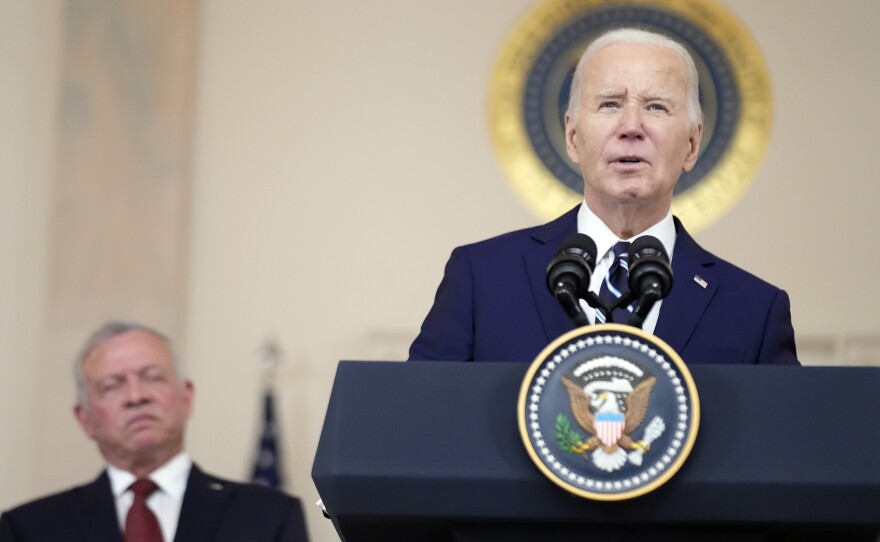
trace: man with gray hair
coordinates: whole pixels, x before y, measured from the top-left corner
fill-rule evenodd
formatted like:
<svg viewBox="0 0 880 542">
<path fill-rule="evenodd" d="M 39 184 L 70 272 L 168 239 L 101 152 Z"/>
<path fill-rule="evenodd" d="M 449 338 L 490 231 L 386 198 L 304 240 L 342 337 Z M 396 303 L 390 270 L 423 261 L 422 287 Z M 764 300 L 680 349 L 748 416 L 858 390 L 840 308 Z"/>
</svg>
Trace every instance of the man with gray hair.
<svg viewBox="0 0 880 542">
<path fill-rule="evenodd" d="M 693 59 L 682 45 L 661 34 L 628 28 L 609 31 L 587 46 L 575 69 L 565 121 L 566 152 L 581 173 L 584 181 L 584 202 L 552 222 L 457 248 L 452 252 L 434 302 L 410 351 L 410 360 L 531 361 L 553 340 L 575 326 L 546 286 L 546 269 L 565 239 L 576 232 L 588 235 L 595 243 L 598 257 L 588 289 L 602 299 L 622 296 L 618 285 L 626 285 L 628 244 L 645 235 L 657 238 L 669 256 L 675 281 L 670 293 L 644 316 L 643 329 L 666 341 L 687 363 L 798 364 L 788 294 L 702 249 L 671 211 L 673 191 L 682 173 L 692 170 L 698 158 L 703 127 L 698 88 L 698 75 Z M 590 323 L 606 321 L 604 311 L 594 311 L 583 299 L 572 303 Z M 615 309 L 616 322 L 625 321 L 632 306 Z"/>
<path fill-rule="evenodd" d="M 258 540 L 288 542 L 307 540 L 301 503 L 295 498 L 265 487 L 222 480 L 203 472 L 184 451 L 185 426 L 193 409 L 194 384 L 183 377 L 172 341 L 157 331 L 136 323 L 113 321 L 100 328 L 89 339 L 73 365 L 78 399 L 73 412 L 86 434 L 95 441 L 108 466 L 95 481 L 23 505 L 0 516 L 0 542 L 97 542 L 162 542 L 208 540 L 221 541 Z"/>
</svg>

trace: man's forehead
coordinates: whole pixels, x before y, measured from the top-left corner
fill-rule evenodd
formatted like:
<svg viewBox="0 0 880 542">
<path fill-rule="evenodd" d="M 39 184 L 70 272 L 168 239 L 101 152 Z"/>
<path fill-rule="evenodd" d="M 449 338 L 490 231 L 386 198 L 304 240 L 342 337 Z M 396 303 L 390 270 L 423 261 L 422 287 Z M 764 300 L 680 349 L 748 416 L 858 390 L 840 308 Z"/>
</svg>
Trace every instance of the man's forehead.
<svg viewBox="0 0 880 542">
<path fill-rule="evenodd" d="M 668 87 L 672 85 L 682 88 L 686 85 L 687 79 L 685 73 L 674 66 L 659 64 L 646 67 L 625 65 L 626 64 L 615 64 L 599 69 L 585 72 L 585 82 L 588 87 L 593 88 L 613 89 L 618 88 L 632 90 L 632 86 L 638 89 L 656 87 Z"/>
<path fill-rule="evenodd" d="M 622 58 L 635 59 L 639 60 L 644 59 L 648 59 L 653 62 L 661 62 L 678 65 L 679 64 L 684 64 L 684 59 L 672 48 L 659 45 L 642 44 L 636 43 L 618 42 L 608 44 L 595 52 L 589 62 L 592 63 L 608 57 L 615 59 Z"/>
<path fill-rule="evenodd" d="M 106 370 L 114 367 L 125 368 L 134 368 L 148 365 L 171 366 L 171 351 L 167 344 L 159 338 L 149 333 L 141 331 L 131 331 L 113 337 L 94 348 L 84 360 L 84 369 L 101 367 Z"/>
<path fill-rule="evenodd" d="M 613 78 L 637 77 L 642 78 L 646 75 L 659 81 L 673 78 L 686 84 L 687 78 L 687 66 L 683 59 L 674 51 L 665 47 L 624 44 L 612 44 L 596 52 L 585 67 L 584 76 L 587 81 L 594 80 L 600 81 Z"/>
</svg>

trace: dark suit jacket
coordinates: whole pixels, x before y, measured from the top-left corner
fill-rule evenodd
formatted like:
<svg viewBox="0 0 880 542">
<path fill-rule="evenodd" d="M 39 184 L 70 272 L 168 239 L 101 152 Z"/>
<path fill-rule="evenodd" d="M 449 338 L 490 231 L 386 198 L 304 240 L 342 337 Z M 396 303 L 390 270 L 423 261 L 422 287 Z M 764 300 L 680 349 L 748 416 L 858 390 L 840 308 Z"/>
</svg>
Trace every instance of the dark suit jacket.
<svg viewBox="0 0 880 542">
<path fill-rule="evenodd" d="M 264 487 L 227 481 L 208 475 L 193 464 L 187 484 L 175 538 L 175 542 L 238 542 L 249 541 L 306 542 L 307 537 L 301 504 L 296 498 Z M 27 503 L 0 516 L 0 542 L 123 542 L 117 518 L 108 476 L 105 471 L 93 482 Z"/>
<path fill-rule="evenodd" d="M 456 248 L 451 255 L 433 305 L 410 351 L 410 360 L 505 361 L 532 361 L 548 343 L 575 327 L 546 286 L 546 268 L 566 237 L 577 230 L 577 212 L 576 208 L 546 225 L 513 232 L 474 244 Z M 686 363 L 773 363 L 798 364 L 787 293 L 701 249 L 676 218 L 677 236 L 672 260 L 673 286 L 670 294 L 664 299 L 655 333 L 679 353 Z M 704 288 L 695 277 L 705 282 Z"/>
</svg>

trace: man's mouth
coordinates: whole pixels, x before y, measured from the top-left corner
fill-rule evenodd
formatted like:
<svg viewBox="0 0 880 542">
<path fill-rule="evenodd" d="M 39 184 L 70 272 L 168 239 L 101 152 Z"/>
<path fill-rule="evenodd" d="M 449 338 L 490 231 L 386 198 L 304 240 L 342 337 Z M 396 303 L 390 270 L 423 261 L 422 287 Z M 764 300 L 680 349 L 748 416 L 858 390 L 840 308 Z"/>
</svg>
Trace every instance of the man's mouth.
<svg viewBox="0 0 880 542">
<path fill-rule="evenodd" d="M 131 418 L 126 425 L 130 427 L 152 422 L 156 420 L 155 416 L 148 414 L 140 414 Z"/>
<path fill-rule="evenodd" d="M 623 157 L 617 158 L 614 162 L 622 164 L 632 165 L 633 164 L 639 164 L 645 161 L 639 157 L 635 156 L 625 156 Z"/>
</svg>

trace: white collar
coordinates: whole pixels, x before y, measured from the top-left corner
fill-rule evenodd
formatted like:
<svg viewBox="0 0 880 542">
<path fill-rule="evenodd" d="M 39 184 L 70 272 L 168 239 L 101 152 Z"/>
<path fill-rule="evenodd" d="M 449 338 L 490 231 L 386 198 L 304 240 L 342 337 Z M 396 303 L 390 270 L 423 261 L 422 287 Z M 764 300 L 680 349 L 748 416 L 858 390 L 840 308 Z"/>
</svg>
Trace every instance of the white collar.
<svg viewBox="0 0 880 542">
<path fill-rule="evenodd" d="M 157 484 L 161 491 L 176 499 L 182 499 L 193 462 L 186 452 L 181 452 L 157 469 L 150 473 L 149 478 Z M 108 465 L 107 472 L 110 481 L 112 494 L 117 498 L 125 492 L 136 479 L 133 474 L 112 465 Z"/>
<path fill-rule="evenodd" d="M 589 207 L 584 200 L 578 211 L 577 222 L 577 231 L 591 237 L 596 244 L 598 261 L 602 259 L 615 243 L 621 241 L 610 229 Z M 631 242 L 635 239 L 644 235 L 650 235 L 655 237 L 663 244 L 671 263 L 676 236 L 675 227 L 671 207 L 664 218 L 644 231 L 624 241 Z"/>
</svg>

